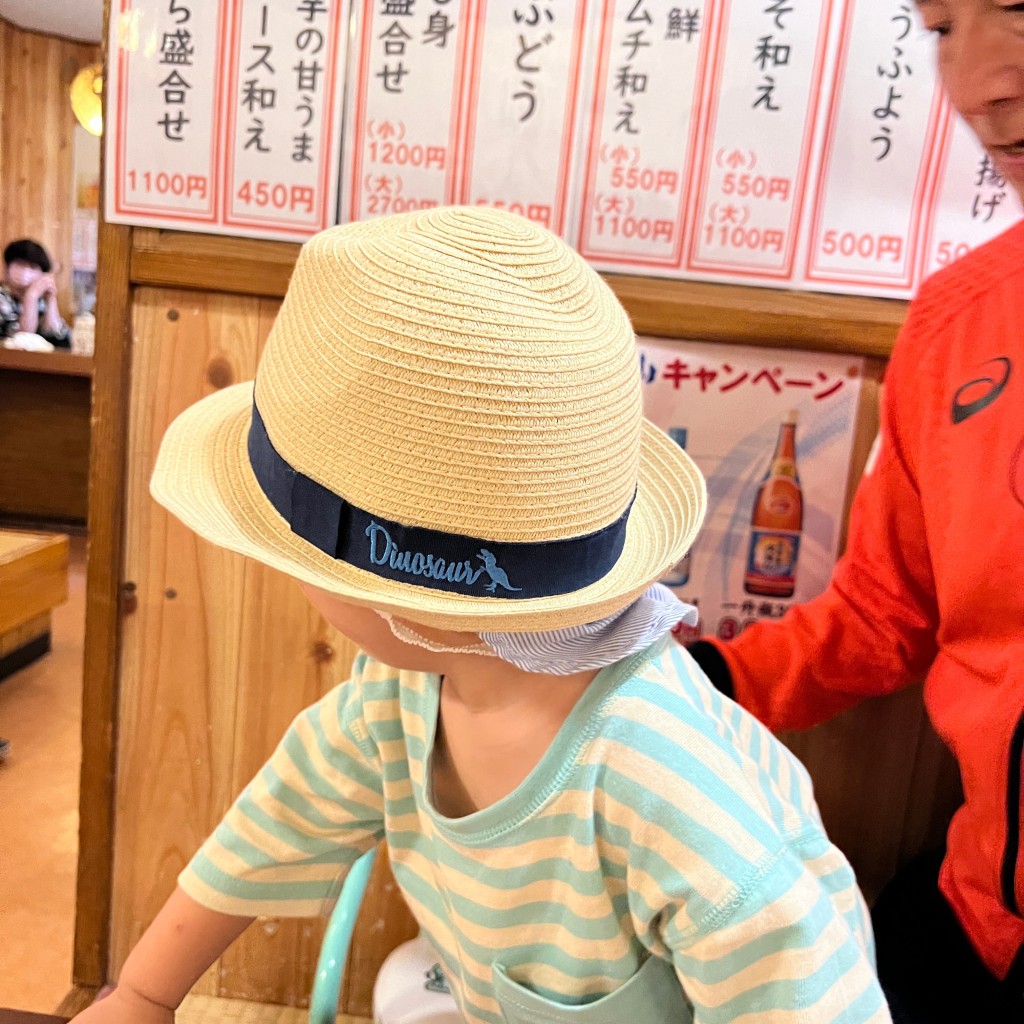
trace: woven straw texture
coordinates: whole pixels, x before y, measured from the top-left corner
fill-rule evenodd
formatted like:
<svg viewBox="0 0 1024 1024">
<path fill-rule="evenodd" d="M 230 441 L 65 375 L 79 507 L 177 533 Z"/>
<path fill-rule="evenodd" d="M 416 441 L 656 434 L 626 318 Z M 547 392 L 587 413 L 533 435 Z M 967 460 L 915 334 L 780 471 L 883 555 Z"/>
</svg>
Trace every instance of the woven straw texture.
<svg viewBox="0 0 1024 1024">
<path fill-rule="evenodd" d="M 634 336 L 626 314 L 610 289 L 578 255 L 552 234 L 516 216 L 483 208 L 446 208 L 332 228 L 305 244 L 258 369 L 255 397 L 273 446 L 294 468 L 375 516 L 490 541 L 540 542 L 588 535 L 619 519 L 636 492 L 623 554 L 607 577 L 573 594 L 524 600 L 450 594 L 384 579 L 329 557 L 296 536 L 265 499 L 249 467 L 246 448 L 253 385 L 230 387 L 189 409 L 168 429 L 153 478 L 153 495 L 201 535 L 359 603 L 382 607 L 415 621 L 456 629 L 544 629 L 597 619 L 624 605 L 673 564 L 691 543 L 704 511 L 704 481 L 683 451 L 643 419 Z"/>
</svg>

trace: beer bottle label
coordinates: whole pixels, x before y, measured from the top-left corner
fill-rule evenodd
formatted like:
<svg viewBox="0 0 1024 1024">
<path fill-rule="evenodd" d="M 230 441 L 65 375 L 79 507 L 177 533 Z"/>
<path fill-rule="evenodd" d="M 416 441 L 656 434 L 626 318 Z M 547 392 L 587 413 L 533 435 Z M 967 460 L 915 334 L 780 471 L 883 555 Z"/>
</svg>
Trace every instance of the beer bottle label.
<svg viewBox="0 0 1024 1024">
<path fill-rule="evenodd" d="M 773 530 L 761 530 L 753 528 L 751 537 L 746 575 L 747 582 L 760 582 L 773 588 L 790 589 L 795 585 L 795 572 L 799 553 L 800 533 L 795 531 Z"/>
</svg>

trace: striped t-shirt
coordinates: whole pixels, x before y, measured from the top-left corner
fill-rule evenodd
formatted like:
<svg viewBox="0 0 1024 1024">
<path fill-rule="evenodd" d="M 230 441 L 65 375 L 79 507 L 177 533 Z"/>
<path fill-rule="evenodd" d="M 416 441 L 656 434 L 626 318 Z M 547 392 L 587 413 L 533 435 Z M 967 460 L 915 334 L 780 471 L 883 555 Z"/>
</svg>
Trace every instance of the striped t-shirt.
<svg viewBox="0 0 1024 1024">
<path fill-rule="evenodd" d="M 394 873 L 410 908 L 436 949 L 462 1013 L 473 1024 L 579 1021 L 585 1024 L 725 1024 L 857 1024 L 890 1020 L 872 965 L 870 926 L 851 868 L 823 833 L 807 774 L 797 760 L 751 716 L 713 689 L 684 649 L 665 640 L 598 673 L 540 762 L 515 791 L 486 809 L 458 819 L 445 818 L 431 806 L 429 778 L 440 691 L 439 676 L 394 670 L 361 654 L 348 681 L 299 716 L 268 763 L 182 874 L 179 883 L 197 902 L 231 915 L 310 915 L 330 908 L 348 866 L 383 835 Z"/>
</svg>

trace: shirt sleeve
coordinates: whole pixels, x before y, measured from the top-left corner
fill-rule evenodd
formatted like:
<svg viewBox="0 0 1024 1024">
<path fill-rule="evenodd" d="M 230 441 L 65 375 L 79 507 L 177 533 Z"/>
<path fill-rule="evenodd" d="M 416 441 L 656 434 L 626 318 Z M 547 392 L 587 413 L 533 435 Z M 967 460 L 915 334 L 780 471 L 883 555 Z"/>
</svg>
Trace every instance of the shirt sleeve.
<svg viewBox="0 0 1024 1024">
<path fill-rule="evenodd" d="M 729 644 L 713 640 L 727 667 L 735 699 L 774 730 L 808 727 L 858 703 L 862 698 L 890 693 L 921 678 L 935 656 L 938 617 L 934 583 L 913 456 L 921 401 L 922 361 L 911 346 L 916 320 L 909 318 L 888 368 L 877 455 L 860 485 L 851 511 L 848 547 L 823 595 L 790 609 L 780 621 L 754 624 Z M 710 664 L 709 676 L 719 680 L 722 673 Z"/>
<path fill-rule="evenodd" d="M 0 338 L 12 338 L 20 329 L 20 314 L 17 306 L 13 299 L 4 287 L 0 286 Z"/>
<path fill-rule="evenodd" d="M 47 308 L 46 300 L 40 299 L 38 306 L 38 324 L 36 332 L 57 349 L 71 349 L 71 331 L 65 322 L 57 312 L 58 328 L 53 331 L 47 330 L 45 323 Z"/>
<path fill-rule="evenodd" d="M 822 835 L 806 838 L 816 849 L 795 851 L 788 843 L 756 865 L 731 899 L 711 909 L 695 923 L 685 907 L 667 915 L 663 931 L 678 976 L 694 1009 L 694 1024 L 724 1024 L 740 1020 L 754 1024 L 891 1024 L 891 1018 L 875 972 L 869 920 L 850 868 Z"/>
<path fill-rule="evenodd" d="M 360 855 L 378 842 L 384 831 L 384 808 L 379 757 L 363 721 L 361 690 L 357 681 L 341 685 L 297 717 L 267 764 L 239 797 L 221 823 L 179 876 L 179 886 L 195 900 L 210 909 L 240 916 L 311 916 L 328 912 L 337 897 L 346 872 Z"/>
<path fill-rule="evenodd" d="M 59 329 L 53 332 L 46 330 L 42 322 L 42 313 L 40 321 L 38 332 L 44 339 L 48 341 L 58 349 L 71 349 L 71 332 L 67 324 L 61 319 Z"/>
<path fill-rule="evenodd" d="M 799 761 L 744 710 L 718 696 L 686 663 L 674 657 L 679 679 L 640 720 L 606 733 L 613 742 L 603 760 L 609 775 L 595 810 L 624 836 L 628 898 L 633 932 L 650 953 L 670 962 L 693 1010 L 694 1024 L 876 1024 L 890 1021 L 875 972 L 871 924 L 851 865 L 825 834 L 806 773 Z"/>
</svg>

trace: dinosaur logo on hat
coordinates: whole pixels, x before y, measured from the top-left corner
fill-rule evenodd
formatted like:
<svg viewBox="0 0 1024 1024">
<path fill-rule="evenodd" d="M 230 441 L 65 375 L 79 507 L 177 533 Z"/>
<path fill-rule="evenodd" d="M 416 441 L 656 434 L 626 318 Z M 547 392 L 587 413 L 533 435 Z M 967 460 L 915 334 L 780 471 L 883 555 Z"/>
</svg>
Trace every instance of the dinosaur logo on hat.
<svg viewBox="0 0 1024 1024">
<path fill-rule="evenodd" d="M 488 592 L 495 593 L 498 585 L 511 592 L 523 589 L 511 586 L 505 571 L 497 565 L 496 557 L 489 551 L 482 548 L 476 557 L 484 562 L 484 570 L 492 580 L 486 588 Z"/>
</svg>

